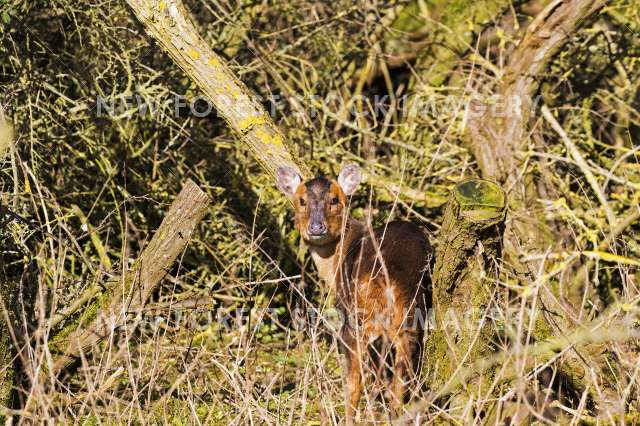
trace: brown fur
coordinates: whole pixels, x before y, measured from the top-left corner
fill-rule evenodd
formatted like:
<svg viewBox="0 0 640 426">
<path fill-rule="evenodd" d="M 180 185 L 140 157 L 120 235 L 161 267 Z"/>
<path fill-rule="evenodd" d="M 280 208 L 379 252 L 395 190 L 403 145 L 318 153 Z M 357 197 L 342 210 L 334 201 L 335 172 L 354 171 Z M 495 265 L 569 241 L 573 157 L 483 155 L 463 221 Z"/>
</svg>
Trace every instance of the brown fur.
<svg viewBox="0 0 640 426">
<path fill-rule="evenodd" d="M 411 223 L 399 221 L 371 230 L 349 217 L 346 207 L 347 198 L 337 182 L 323 177 L 318 177 L 298 186 L 293 196 L 297 228 L 309 247 L 321 277 L 336 290 L 336 307 L 342 312 L 344 320 L 340 335 L 341 351 L 346 357 L 346 412 L 347 424 L 352 424 L 362 393 L 366 362 L 374 346 L 389 348 L 394 357 L 391 362 L 392 378 L 390 389 L 391 402 L 397 407 L 402 404 L 409 388 L 415 381 L 421 362 L 423 336 L 427 313 L 427 292 L 430 285 L 429 269 L 431 250 L 427 236 L 419 227 Z M 326 224 L 326 234 L 321 236 L 309 235 L 309 224 L 321 220 Z M 382 372 L 384 359 L 380 359 L 374 367 L 375 378 L 379 379 Z"/>
<path fill-rule="evenodd" d="M 336 302 L 346 320 L 341 331 L 342 346 L 347 362 L 347 419 L 353 419 L 363 388 L 363 363 L 370 353 L 370 344 L 379 340 L 393 355 L 392 364 L 392 379 L 390 391 L 391 402 L 398 408 L 405 399 L 408 387 L 416 382 L 422 355 L 422 345 L 427 313 L 427 294 L 430 277 L 428 273 L 431 251 L 427 237 L 418 226 L 408 222 L 396 221 L 375 229 L 370 233 L 365 232 L 351 243 L 341 269 L 342 278 L 338 286 Z M 375 367 L 378 372 L 383 368 L 379 365 Z"/>
</svg>

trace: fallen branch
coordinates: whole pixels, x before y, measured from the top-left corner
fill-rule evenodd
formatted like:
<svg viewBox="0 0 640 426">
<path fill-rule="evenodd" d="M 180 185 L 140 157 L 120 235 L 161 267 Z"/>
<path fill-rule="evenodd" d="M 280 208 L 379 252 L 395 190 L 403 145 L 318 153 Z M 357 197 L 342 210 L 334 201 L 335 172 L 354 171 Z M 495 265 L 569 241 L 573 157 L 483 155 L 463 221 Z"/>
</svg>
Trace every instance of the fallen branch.
<svg viewBox="0 0 640 426">
<path fill-rule="evenodd" d="M 209 202 L 208 196 L 192 181 L 188 180 L 167 213 L 162 223 L 129 272 L 119 279 L 116 284 L 98 297 L 75 322 L 65 327 L 50 343 L 50 349 L 58 354 L 52 369 L 55 375 L 102 340 L 112 335 L 117 328 L 125 323 L 128 315 L 140 313 L 152 292 L 167 273 L 180 253 L 184 250 L 198 224 L 205 215 Z"/>
</svg>

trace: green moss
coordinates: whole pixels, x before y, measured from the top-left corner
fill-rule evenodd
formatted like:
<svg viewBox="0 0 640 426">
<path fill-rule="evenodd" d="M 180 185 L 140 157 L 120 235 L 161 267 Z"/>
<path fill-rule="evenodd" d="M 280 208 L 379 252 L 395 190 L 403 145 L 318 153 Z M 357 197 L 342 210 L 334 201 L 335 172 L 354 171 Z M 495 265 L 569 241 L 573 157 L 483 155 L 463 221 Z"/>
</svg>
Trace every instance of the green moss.
<svg viewBox="0 0 640 426">
<path fill-rule="evenodd" d="M 13 351 L 11 345 L 9 333 L 4 324 L 0 324 L 0 363 L 3 367 L 2 371 L 0 371 L 0 407 L 6 407 L 10 405 L 13 388 L 14 374 L 14 368 L 7 368 L 11 363 L 13 356 Z M 4 420 L 4 416 L 0 413 L 0 420 Z"/>
<path fill-rule="evenodd" d="M 0 315 L 0 407 L 5 407 L 10 406 L 13 393 L 13 389 L 15 374 L 15 370 L 12 365 L 15 352 L 12 343 L 10 331 L 10 325 L 5 322 L 4 315 Z M 15 300 L 14 294 L 14 290 L 8 282 L 0 276 L 0 299 L 4 305 L 9 308 L 9 316 L 13 316 Z M 4 420 L 3 416 L 0 412 L 0 420 Z M 4 272 L 0 269 L 0 274 Z M 4 265 L 0 264 L 0 268 Z"/>
<path fill-rule="evenodd" d="M 473 37 L 479 34 L 484 26 L 509 7 L 509 2 L 500 0 L 473 1 L 469 0 L 452 0 L 448 2 L 438 2 L 438 9 L 443 10 L 442 15 L 437 17 L 442 24 L 433 26 L 427 38 L 433 41 L 430 48 L 424 49 L 418 60 L 419 75 L 428 75 L 428 83 L 432 86 L 440 86 L 445 82 L 452 70 L 458 62 L 460 56 L 467 51 L 469 46 L 473 41 Z"/>
<path fill-rule="evenodd" d="M 504 191 L 496 184 L 486 180 L 476 179 L 470 179 L 457 185 L 453 193 L 462 210 L 465 211 L 479 209 L 487 209 L 498 212 L 502 212 L 505 208 L 506 198 Z"/>
<path fill-rule="evenodd" d="M 418 31 L 425 26 L 425 20 L 420 16 L 422 15 L 421 10 L 422 10 L 421 3 L 428 9 L 433 9 L 435 1 L 425 1 L 413 0 L 402 9 L 391 25 L 391 29 L 403 33 L 410 33 Z"/>
</svg>

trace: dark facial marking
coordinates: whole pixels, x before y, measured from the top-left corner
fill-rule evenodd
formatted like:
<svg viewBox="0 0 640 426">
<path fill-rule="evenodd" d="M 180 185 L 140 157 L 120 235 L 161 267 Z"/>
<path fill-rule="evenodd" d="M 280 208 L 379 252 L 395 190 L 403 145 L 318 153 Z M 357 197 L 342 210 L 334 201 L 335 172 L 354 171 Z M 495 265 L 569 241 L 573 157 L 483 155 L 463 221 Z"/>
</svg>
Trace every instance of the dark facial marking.
<svg viewBox="0 0 640 426">
<path fill-rule="evenodd" d="M 305 183 L 307 191 L 307 198 L 309 205 L 309 219 L 308 230 L 311 235 L 321 235 L 327 233 L 327 227 L 325 211 L 325 201 L 326 195 L 330 188 L 331 182 L 324 177 L 317 177 Z"/>
<path fill-rule="evenodd" d="M 320 198 L 324 198 L 324 196 L 329 189 L 331 185 L 331 181 L 324 176 L 320 176 L 312 179 L 306 182 L 305 185 L 307 189 L 307 193 L 310 195 L 310 199 L 314 195 Z"/>
<path fill-rule="evenodd" d="M 323 177 L 316 177 L 299 186 L 295 194 L 294 203 L 296 210 L 296 224 L 303 237 L 308 243 L 317 244 L 326 244 L 339 239 L 342 228 L 344 206 L 346 198 L 338 183 L 331 179 Z"/>
</svg>

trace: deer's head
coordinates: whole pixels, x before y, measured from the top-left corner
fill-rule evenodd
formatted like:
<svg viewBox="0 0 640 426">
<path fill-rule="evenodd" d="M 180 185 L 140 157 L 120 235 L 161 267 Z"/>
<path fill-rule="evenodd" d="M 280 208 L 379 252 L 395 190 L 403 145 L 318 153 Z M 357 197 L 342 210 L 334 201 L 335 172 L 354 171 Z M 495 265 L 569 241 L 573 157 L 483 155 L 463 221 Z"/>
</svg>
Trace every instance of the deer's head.
<svg viewBox="0 0 640 426">
<path fill-rule="evenodd" d="M 338 240 L 341 235 L 343 222 L 347 216 L 346 205 L 348 196 L 353 195 L 361 180 L 360 168 L 356 165 L 349 165 L 344 167 L 336 180 L 320 176 L 309 180 L 303 183 L 299 174 L 293 169 L 289 167 L 280 167 L 277 171 L 277 179 L 280 190 L 292 200 L 295 212 L 296 225 L 302 237 L 308 244 L 317 245 L 329 244 Z"/>
</svg>

